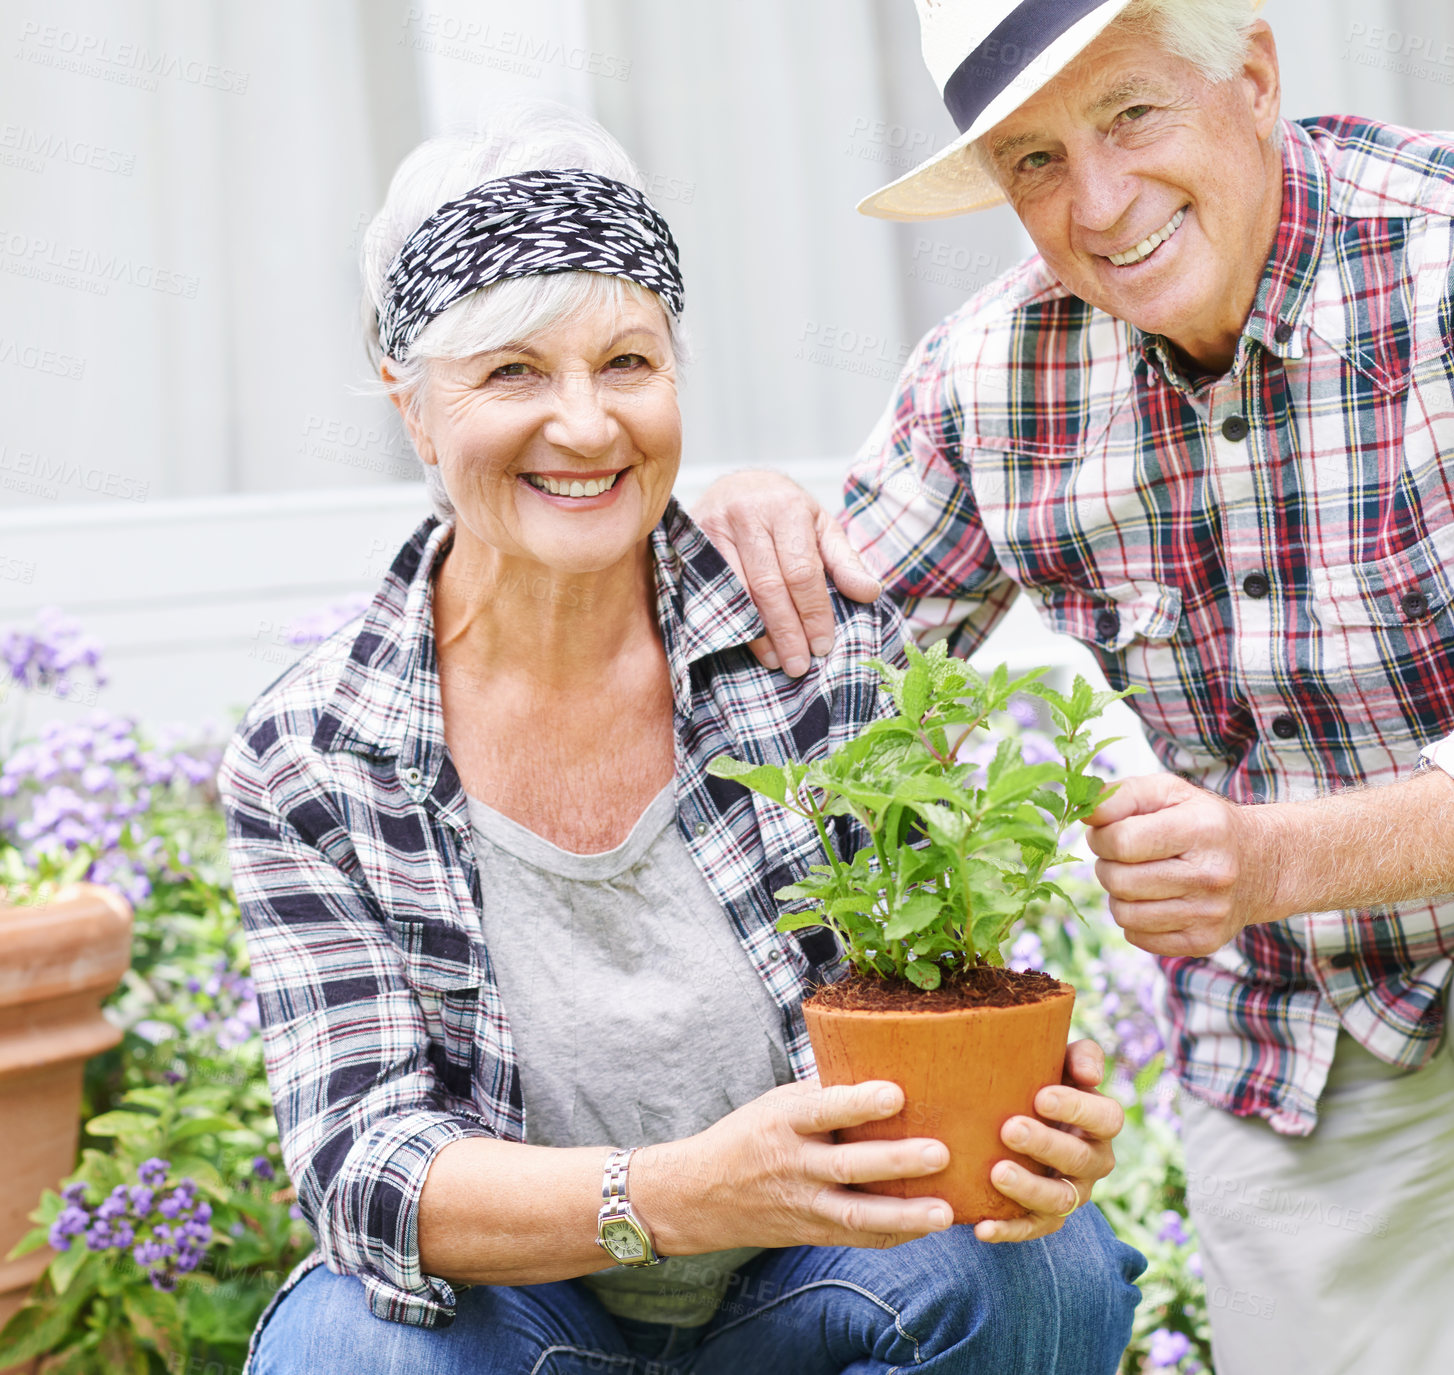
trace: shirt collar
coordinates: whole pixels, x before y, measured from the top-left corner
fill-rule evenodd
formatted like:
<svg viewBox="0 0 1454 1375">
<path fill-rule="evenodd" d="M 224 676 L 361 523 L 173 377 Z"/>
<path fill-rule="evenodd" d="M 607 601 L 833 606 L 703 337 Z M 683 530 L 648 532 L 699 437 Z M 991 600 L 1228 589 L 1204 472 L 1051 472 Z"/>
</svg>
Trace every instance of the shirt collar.
<svg viewBox="0 0 1454 1375">
<path fill-rule="evenodd" d="M 1327 230 L 1329 211 L 1329 179 L 1327 170 L 1305 129 L 1296 123 L 1282 121 L 1283 182 L 1281 215 L 1277 233 L 1240 338 L 1231 371 L 1240 374 L 1254 344 L 1283 359 L 1303 357 L 1309 304 Z M 1193 386 L 1176 366 L 1173 352 L 1164 336 L 1144 334 L 1132 327 L 1130 340 L 1146 365 L 1156 367 L 1168 381 L 1188 391 Z"/>
<path fill-rule="evenodd" d="M 436 775 L 444 741 L 442 709 L 432 619 L 433 574 L 453 538 L 453 526 L 430 516 L 413 533 L 397 555 L 351 643 L 331 697 L 315 728 L 313 743 L 319 750 L 343 750 L 398 759 L 402 770 L 418 770 L 422 782 Z M 725 559 L 673 498 L 651 537 L 658 619 L 663 634 L 677 712 L 690 714 L 690 664 L 711 654 L 744 645 L 766 633 L 755 606 Z"/>
</svg>

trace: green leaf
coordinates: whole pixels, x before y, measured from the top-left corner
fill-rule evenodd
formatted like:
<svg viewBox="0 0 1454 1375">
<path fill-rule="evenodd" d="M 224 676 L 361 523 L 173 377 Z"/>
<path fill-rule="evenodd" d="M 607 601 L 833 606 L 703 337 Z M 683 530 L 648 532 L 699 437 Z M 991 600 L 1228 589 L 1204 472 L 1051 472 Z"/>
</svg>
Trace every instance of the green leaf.
<svg viewBox="0 0 1454 1375">
<path fill-rule="evenodd" d="M 987 804 L 998 807 L 1026 800 L 1041 789 L 1045 784 L 1057 781 L 1064 775 L 1062 765 L 1050 762 L 1033 765 L 1027 765 L 1006 773 L 985 789 Z"/>
<path fill-rule="evenodd" d="M 6 1260 L 14 1260 L 40 1249 L 48 1244 L 49 1228 L 45 1226 L 32 1229 L 21 1238 L 6 1256 Z"/>
<path fill-rule="evenodd" d="M 149 1108 L 159 1112 L 168 1109 L 178 1098 L 177 1090 L 171 1087 L 157 1086 L 143 1086 L 127 1092 L 122 1099 L 124 1103 L 133 1104 Z"/>
<path fill-rule="evenodd" d="M 85 1125 L 85 1131 L 92 1135 L 124 1138 L 134 1136 L 150 1136 L 155 1134 L 159 1125 L 159 1117 L 118 1109 L 90 1119 Z"/>
<path fill-rule="evenodd" d="M 925 714 L 929 704 L 932 679 L 928 667 L 920 660 L 907 673 L 901 690 L 900 707 L 902 715 L 915 722 L 921 721 Z"/>
<path fill-rule="evenodd" d="M 5 1369 L 58 1349 L 72 1333 L 72 1321 L 77 1311 L 88 1295 L 83 1290 L 73 1289 L 69 1296 L 64 1295 L 51 1299 L 30 1299 L 15 1313 L 0 1331 L 0 1369 Z"/>
<path fill-rule="evenodd" d="M 242 1129 L 242 1123 L 230 1115 L 209 1114 L 207 1115 L 185 1119 L 169 1133 L 170 1142 L 181 1142 L 200 1135 L 222 1131 L 234 1131 Z"/>
<path fill-rule="evenodd" d="M 818 897 L 819 889 L 814 885 L 809 884 L 800 881 L 774 891 L 774 897 L 781 902 L 788 902 Z"/>
<path fill-rule="evenodd" d="M 940 967 L 933 962 L 921 960 L 907 962 L 904 972 L 906 978 L 917 986 L 927 991 L 938 988 L 942 979 Z"/>
<path fill-rule="evenodd" d="M 48 1269 L 50 1279 L 57 1293 L 64 1294 L 78 1278 L 90 1262 L 91 1273 L 82 1283 L 94 1286 L 100 1262 L 100 1255 L 89 1251 L 80 1237 L 71 1238 L 71 1245 L 68 1250 L 57 1252 Z"/>
<path fill-rule="evenodd" d="M 1133 1083 L 1137 1100 L 1142 1100 L 1150 1090 L 1159 1083 L 1164 1069 L 1165 1059 L 1165 1052 L 1159 1052 L 1135 1076 Z"/>
<path fill-rule="evenodd" d="M 136 1334 L 156 1347 L 164 1358 L 183 1351 L 184 1341 L 180 1309 L 175 1294 L 167 1294 L 156 1290 L 149 1284 L 128 1286 L 122 1297 L 123 1308 Z"/>
<path fill-rule="evenodd" d="M 784 914 L 778 918 L 774 928 L 781 933 L 787 933 L 806 928 L 826 925 L 825 919 L 821 913 L 814 911 L 806 911 Z"/>
<path fill-rule="evenodd" d="M 918 934 L 938 919 L 943 907 L 943 900 L 936 894 L 919 892 L 910 896 L 885 924 L 883 934 L 887 940 L 900 940 Z"/>
<path fill-rule="evenodd" d="M 786 800 L 788 784 L 785 771 L 777 766 L 765 764 L 752 764 L 724 754 L 716 757 L 708 763 L 707 772 L 714 777 L 736 781 L 752 791 L 767 797 L 782 805 Z"/>
</svg>

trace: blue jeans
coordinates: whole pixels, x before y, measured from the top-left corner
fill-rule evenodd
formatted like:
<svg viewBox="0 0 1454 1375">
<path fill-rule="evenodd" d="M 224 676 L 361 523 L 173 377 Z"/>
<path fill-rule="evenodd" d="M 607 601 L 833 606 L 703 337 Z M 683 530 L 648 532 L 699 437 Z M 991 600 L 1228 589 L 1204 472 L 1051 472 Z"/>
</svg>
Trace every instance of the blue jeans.
<svg viewBox="0 0 1454 1375">
<path fill-rule="evenodd" d="M 887 1250 L 800 1247 L 767 1251 L 738 1270 L 713 1321 L 693 1329 L 614 1320 L 583 1285 L 573 1281 L 519 1287 L 477 1286 L 460 1292 L 453 1325 L 432 1330 L 381 1321 L 369 1314 L 360 1281 L 319 1268 L 306 1275 L 275 1310 L 258 1337 L 250 1375 L 600 1375 L 885 1375 L 902 1370 L 938 1375 L 1112 1375 L 1129 1337 L 1144 1257 L 1116 1239 L 1097 1209 L 1088 1205 L 1051 1237 L 1020 1244 L 983 1245 L 968 1227 L 957 1227 Z"/>
</svg>

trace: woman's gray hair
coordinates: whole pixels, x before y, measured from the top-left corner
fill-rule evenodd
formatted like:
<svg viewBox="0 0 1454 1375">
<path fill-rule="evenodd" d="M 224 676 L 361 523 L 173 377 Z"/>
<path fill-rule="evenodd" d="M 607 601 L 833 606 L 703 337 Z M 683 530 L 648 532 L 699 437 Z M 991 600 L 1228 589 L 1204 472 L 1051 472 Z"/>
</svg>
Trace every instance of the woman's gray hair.
<svg viewBox="0 0 1454 1375">
<path fill-rule="evenodd" d="M 489 180 L 535 170 L 584 169 L 645 191 L 645 180 L 619 143 L 600 124 L 568 106 L 547 100 L 518 101 L 501 108 L 478 132 L 427 139 L 404 158 L 393 177 L 384 204 L 364 233 L 360 258 L 364 295 L 362 314 L 366 349 L 376 378 L 386 362 L 394 381 L 385 388 L 415 407 L 427 382 L 430 361 L 468 357 L 523 340 L 564 318 L 617 306 L 630 297 L 658 301 L 656 295 L 633 281 L 595 273 L 560 273 L 503 280 L 466 296 L 429 323 L 414 342 L 407 362 L 388 359 L 379 339 L 379 313 L 387 300 L 389 268 L 402 245 L 437 208 Z M 425 485 L 439 518 L 452 519 L 454 513 L 436 466 L 424 464 Z M 663 308 L 675 357 L 684 358 L 685 342 L 678 320 Z"/>
</svg>

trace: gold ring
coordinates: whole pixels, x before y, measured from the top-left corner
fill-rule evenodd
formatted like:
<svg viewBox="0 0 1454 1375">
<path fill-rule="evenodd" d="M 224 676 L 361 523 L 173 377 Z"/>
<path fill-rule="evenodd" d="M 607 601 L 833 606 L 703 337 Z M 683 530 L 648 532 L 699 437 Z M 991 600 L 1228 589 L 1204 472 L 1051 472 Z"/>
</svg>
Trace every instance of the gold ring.
<svg viewBox="0 0 1454 1375">
<path fill-rule="evenodd" d="M 1069 1208 L 1064 1212 L 1056 1216 L 1062 1219 L 1067 1218 L 1076 1211 L 1081 1204 L 1078 1188 L 1073 1182 L 1066 1180 L 1066 1182 L 1071 1183 L 1073 1194 L 1073 1201 Z"/>
</svg>

